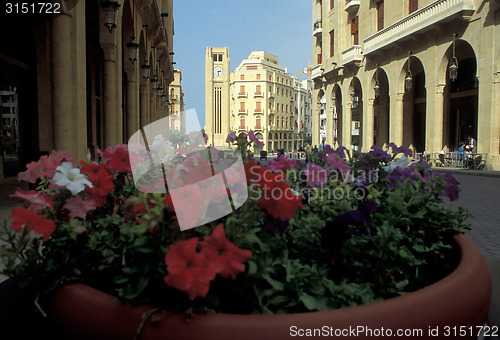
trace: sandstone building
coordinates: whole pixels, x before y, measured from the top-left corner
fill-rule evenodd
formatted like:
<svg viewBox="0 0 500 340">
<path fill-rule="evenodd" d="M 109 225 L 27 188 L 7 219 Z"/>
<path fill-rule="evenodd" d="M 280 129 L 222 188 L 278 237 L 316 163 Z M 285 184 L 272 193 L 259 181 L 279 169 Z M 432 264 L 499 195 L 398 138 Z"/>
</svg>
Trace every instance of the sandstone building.
<svg viewBox="0 0 500 340">
<path fill-rule="evenodd" d="M 301 80 L 287 73 L 287 69 L 279 64 L 276 56 L 263 51 L 252 52 L 247 59 L 243 60 L 235 70 L 230 74 L 230 62 L 228 48 L 220 48 L 208 47 L 206 54 L 206 102 L 205 106 L 206 116 L 206 123 L 205 130 L 209 138 L 209 143 L 218 146 L 228 145 L 225 141 L 229 132 L 236 131 L 238 135 L 248 133 L 251 129 L 264 144 L 263 150 L 276 152 L 279 148 L 288 151 L 298 150 L 304 144 L 304 140 L 312 134 L 312 110 L 311 95 L 312 83 L 308 80 Z"/>
<path fill-rule="evenodd" d="M 14 156 L 3 162 L 8 175 L 13 175 L 23 168 L 25 164 L 54 149 L 65 149 L 71 151 L 77 159 L 83 157 L 87 148 L 92 152 L 110 145 L 127 142 L 129 136 L 143 126 L 168 114 L 168 85 L 174 80 L 173 59 L 173 0 L 119 0 L 83 1 L 53 1 L 52 13 L 2 13 L 0 20 L 0 92 L 7 94 L 2 97 L 2 114 L 12 101 L 6 92 L 15 92 L 17 118 L 2 120 L 3 155 L 15 149 Z M 13 145 L 13 134 L 17 135 L 18 145 Z M 7 129 L 14 129 L 11 134 L 7 137 Z"/>
<path fill-rule="evenodd" d="M 322 114 L 326 121 L 325 139 L 328 144 L 338 143 L 353 149 L 368 150 L 374 144 L 380 146 L 389 142 L 410 146 L 417 152 L 438 152 L 443 149 L 456 150 L 459 142 L 466 141 L 469 135 L 477 140 L 477 152 L 487 153 L 487 168 L 500 170 L 500 1 L 461 0 L 313 0 L 313 64 L 311 75 L 314 82 L 313 101 L 313 143 L 319 143 L 321 136 L 320 127 Z"/>
</svg>

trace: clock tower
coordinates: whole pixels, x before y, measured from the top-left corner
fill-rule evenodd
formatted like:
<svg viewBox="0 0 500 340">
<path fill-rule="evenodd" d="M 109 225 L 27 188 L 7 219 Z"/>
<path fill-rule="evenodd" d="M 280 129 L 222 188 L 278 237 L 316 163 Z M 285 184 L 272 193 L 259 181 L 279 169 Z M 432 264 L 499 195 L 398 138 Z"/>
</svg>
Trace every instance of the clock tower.
<svg viewBox="0 0 500 340">
<path fill-rule="evenodd" d="M 230 131 L 230 62 L 228 48 L 223 48 L 207 47 L 206 53 L 205 74 L 205 131 L 208 137 L 208 145 L 221 146 L 227 146 L 226 139 Z"/>
</svg>

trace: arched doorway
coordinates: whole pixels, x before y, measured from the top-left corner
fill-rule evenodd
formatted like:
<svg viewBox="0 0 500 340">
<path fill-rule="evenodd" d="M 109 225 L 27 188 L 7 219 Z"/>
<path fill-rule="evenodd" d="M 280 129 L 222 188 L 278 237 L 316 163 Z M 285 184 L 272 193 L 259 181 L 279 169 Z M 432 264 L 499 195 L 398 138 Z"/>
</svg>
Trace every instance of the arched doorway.
<svg viewBox="0 0 500 340">
<path fill-rule="evenodd" d="M 0 21 L 0 35 L 2 43 L 0 47 L 0 154 L 0 162 L 4 157 L 0 172 L 0 176 L 12 176 L 25 169 L 26 164 L 40 157 L 39 142 L 37 65 L 37 55 L 36 40 L 34 32 L 35 27 L 43 30 L 45 23 L 41 21 L 39 22 L 24 16 L 4 15 Z"/>
<path fill-rule="evenodd" d="M 326 142 L 327 126 L 326 101 L 325 94 L 323 90 L 320 90 L 318 94 L 319 122 L 318 120 L 319 128 L 319 142 L 317 141 L 313 141 L 313 146 L 319 146 L 315 143 L 321 143 L 324 139 Z"/>
<path fill-rule="evenodd" d="M 448 57 L 449 62 L 446 69 L 446 77 L 445 100 L 443 141 L 445 145 L 452 151 L 457 150 L 460 142 L 467 142 L 468 135 L 477 140 L 478 110 L 478 89 L 479 83 L 476 75 L 477 71 L 477 62 L 474 51 L 469 43 L 463 40 L 456 40 L 455 53 L 458 63 L 458 71 L 456 80 L 452 81 L 450 78 L 449 69 L 452 53 L 452 45 L 446 53 Z"/>
<path fill-rule="evenodd" d="M 411 56 L 404 65 L 402 72 L 405 72 L 405 92 L 403 100 L 403 145 L 413 147 L 415 152 L 420 153 L 425 151 L 426 111 L 426 99 L 425 76 L 425 71 L 421 62 L 418 58 Z"/>
<path fill-rule="evenodd" d="M 87 76 L 86 82 L 87 94 L 87 146 L 91 154 L 95 157 L 97 156 L 97 150 L 103 148 L 104 136 L 104 125 L 103 104 L 104 100 L 103 95 L 103 62 L 104 58 L 102 49 L 99 40 L 99 32 L 100 28 L 99 19 L 99 8 L 98 3 L 87 1 L 85 5 L 86 14 L 85 18 L 87 30 L 85 35 L 86 43 L 86 54 Z"/>
<path fill-rule="evenodd" d="M 349 91 L 351 98 L 351 144 L 353 148 L 353 151 L 360 151 L 362 146 L 362 138 L 363 130 L 362 132 L 363 114 L 362 89 L 359 79 L 356 76 L 352 81 L 350 86 Z"/>
<path fill-rule="evenodd" d="M 389 143 L 390 103 L 388 78 L 386 72 L 381 67 L 375 71 L 373 80 L 374 96 L 374 141 L 373 143 L 379 147 Z"/>
</svg>

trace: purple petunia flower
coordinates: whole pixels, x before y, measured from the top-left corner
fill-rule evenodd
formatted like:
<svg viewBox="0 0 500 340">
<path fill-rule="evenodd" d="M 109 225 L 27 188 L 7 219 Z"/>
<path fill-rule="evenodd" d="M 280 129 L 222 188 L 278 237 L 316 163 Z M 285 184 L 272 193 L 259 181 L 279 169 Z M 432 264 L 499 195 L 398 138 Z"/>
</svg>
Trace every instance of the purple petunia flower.
<svg viewBox="0 0 500 340">
<path fill-rule="evenodd" d="M 255 144 L 259 146 L 263 146 L 265 144 L 257 138 L 254 133 L 253 130 L 250 130 L 248 133 L 248 135 L 249 139 L 255 143 Z"/>
<path fill-rule="evenodd" d="M 454 201 L 458 199 L 460 190 L 457 185 L 461 184 L 455 179 L 451 173 L 452 172 L 448 172 L 445 174 L 437 173 L 436 175 L 444 179 L 445 183 L 445 187 L 439 193 L 440 196 L 444 196 L 449 197 L 450 201 Z"/>
<path fill-rule="evenodd" d="M 287 169 L 294 168 L 296 165 L 297 161 L 295 160 L 290 159 L 284 155 L 281 155 L 278 159 L 274 159 L 269 165 L 269 168 L 274 172 L 282 171 L 286 171 Z"/>
</svg>

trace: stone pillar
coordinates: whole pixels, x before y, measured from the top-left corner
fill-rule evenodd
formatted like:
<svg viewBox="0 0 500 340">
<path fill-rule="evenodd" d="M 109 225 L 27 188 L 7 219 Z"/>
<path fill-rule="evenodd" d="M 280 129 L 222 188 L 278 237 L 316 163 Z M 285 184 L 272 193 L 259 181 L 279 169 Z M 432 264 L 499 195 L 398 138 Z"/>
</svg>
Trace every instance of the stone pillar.
<svg viewBox="0 0 500 340">
<path fill-rule="evenodd" d="M 327 131 L 326 136 L 326 140 L 325 144 L 327 144 L 333 146 L 334 142 L 334 112 L 335 108 L 334 106 L 335 102 L 335 98 L 332 98 L 330 107 L 326 107 L 327 113 L 327 123 L 326 127 Z"/>
<path fill-rule="evenodd" d="M 345 106 L 344 114 L 342 118 L 342 141 L 340 141 L 339 145 L 341 145 L 349 149 L 352 149 L 352 137 L 351 132 L 352 132 L 351 128 L 352 124 L 352 102 L 348 102 Z"/>
<path fill-rule="evenodd" d="M 54 145 L 54 149 L 58 150 L 63 149 L 70 151 L 74 154 L 78 153 L 77 134 L 74 113 L 72 106 L 73 102 L 71 99 L 73 96 L 72 91 L 72 61 L 70 52 L 71 50 L 71 16 L 68 14 L 60 14 L 52 16 L 52 30 L 51 34 L 52 50 L 52 75 L 53 79 L 52 83 L 53 87 L 52 93 L 53 99 Z"/>
<path fill-rule="evenodd" d="M 439 152 L 443 147 L 443 129 L 444 107 L 444 94 L 445 84 L 437 84 L 436 89 L 434 103 L 434 108 L 433 112 L 427 112 L 426 125 L 426 144 L 425 149 L 427 153 L 432 152 Z"/>
<path fill-rule="evenodd" d="M 103 105 L 104 113 L 104 147 L 115 145 L 123 142 L 123 124 L 121 103 L 120 99 L 121 81 L 121 77 L 118 76 L 118 69 L 117 67 L 118 53 L 116 45 L 112 44 L 103 44 L 102 46 L 104 53 L 103 78 L 104 87 L 103 91 L 104 97 Z"/>
<path fill-rule="evenodd" d="M 366 116 L 363 118 L 362 135 L 363 139 L 362 142 L 362 152 L 368 152 L 371 148 L 374 143 L 374 99 L 368 99 L 368 103 L 366 112 Z"/>
<path fill-rule="evenodd" d="M 319 118 L 320 114 L 320 106 L 319 99 L 318 99 L 315 106 L 313 107 L 312 118 L 312 145 L 318 145 L 320 138 L 319 124 L 320 120 Z"/>
<path fill-rule="evenodd" d="M 137 63 L 134 63 L 134 68 L 127 71 L 127 99 L 126 103 L 127 103 L 126 113 L 127 117 L 126 122 L 127 124 L 126 129 L 127 133 L 126 140 L 132 136 L 135 132 L 139 130 L 140 123 L 139 122 L 139 104 L 138 97 L 139 93 L 137 77 L 138 77 L 137 67 Z"/>
<path fill-rule="evenodd" d="M 157 104 L 157 94 L 158 90 L 154 91 L 150 91 L 150 102 L 149 113 L 147 116 L 147 124 L 145 125 L 152 123 L 154 120 L 156 114 Z"/>
<path fill-rule="evenodd" d="M 140 87 L 140 126 L 141 128 L 147 125 L 148 123 L 148 119 L 150 103 L 149 96 L 149 87 L 147 83 L 145 84 L 141 84 Z"/>
<path fill-rule="evenodd" d="M 404 93 L 396 93 L 396 110 L 391 112 L 390 123 L 390 127 L 389 142 L 394 142 L 397 146 L 401 146 L 403 143 L 403 101 Z"/>
</svg>

